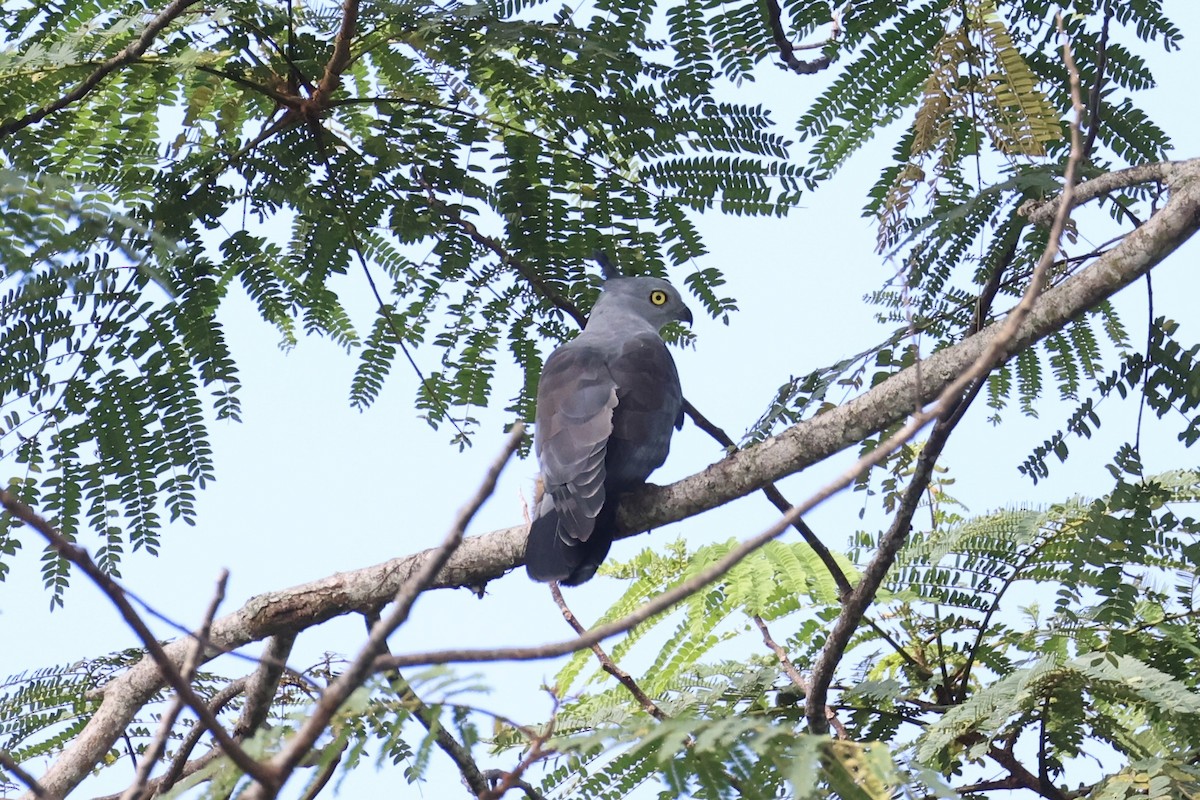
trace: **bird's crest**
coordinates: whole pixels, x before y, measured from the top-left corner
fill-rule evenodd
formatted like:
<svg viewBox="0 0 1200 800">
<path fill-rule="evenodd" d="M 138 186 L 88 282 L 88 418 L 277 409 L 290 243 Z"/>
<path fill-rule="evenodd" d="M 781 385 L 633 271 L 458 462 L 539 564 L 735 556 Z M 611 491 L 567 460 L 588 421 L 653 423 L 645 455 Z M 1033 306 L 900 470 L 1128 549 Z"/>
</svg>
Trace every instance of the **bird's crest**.
<svg viewBox="0 0 1200 800">
<path fill-rule="evenodd" d="M 619 267 L 609 256 L 605 251 L 597 250 L 593 257 L 600 267 L 605 280 L 609 280 L 617 278 L 624 277 Z"/>
</svg>

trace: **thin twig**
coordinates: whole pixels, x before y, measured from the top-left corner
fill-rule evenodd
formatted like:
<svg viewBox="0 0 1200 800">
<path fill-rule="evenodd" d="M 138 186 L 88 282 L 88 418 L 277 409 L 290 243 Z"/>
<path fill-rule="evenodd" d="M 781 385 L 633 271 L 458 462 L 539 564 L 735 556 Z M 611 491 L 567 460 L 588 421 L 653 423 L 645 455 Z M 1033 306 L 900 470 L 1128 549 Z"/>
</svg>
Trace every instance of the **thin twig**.
<svg viewBox="0 0 1200 800">
<path fill-rule="evenodd" d="M 314 800 L 328 784 L 341 762 L 342 757 L 349 746 L 349 740 L 344 740 L 337 744 L 337 751 L 331 755 L 325 756 L 317 774 L 311 780 L 304 793 L 300 796 L 299 800 Z"/>
<path fill-rule="evenodd" d="M 0 767 L 9 772 L 30 790 L 40 800 L 50 799 L 50 795 L 38 781 L 18 764 L 8 751 L 0 749 Z"/>
<path fill-rule="evenodd" d="M 534 763 L 550 755 L 556 751 L 544 749 L 544 745 L 551 737 L 555 729 L 554 717 L 541 734 L 533 739 L 528 753 L 511 772 L 503 772 L 498 783 L 479 795 L 479 800 L 499 800 L 511 787 L 520 786 L 529 796 L 532 790 L 534 795 L 540 796 L 533 787 L 522 780 L 523 773 Z"/>
<path fill-rule="evenodd" d="M 520 259 L 515 256 L 497 239 L 481 232 L 473 222 L 463 217 L 459 209 L 438 197 L 433 187 L 424 178 L 417 176 L 415 181 L 425 191 L 428 203 L 467 235 L 475 243 L 489 250 L 498 257 L 501 263 L 510 266 L 522 278 L 553 305 L 568 314 L 581 329 L 585 326 L 588 317 L 578 307 L 539 276 Z"/>
<path fill-rule="evenodd" d="M 459 512 L 454 524 L 441 545 L 430 554 L 416 574 L 403 584 L 393 600 L 394 606 L 385 618 L 373 626 L 367 642 L 351 664 L 334 680 L 320 697 L 309 715 L 285 746 L 270 762 L 270 768 L 279 779 L 275 784 L 259 784 L 250 788 L 245 795 L 246 800 L 273 796 L 312 748 L 342 704 L 373 673 L 373 665 L 384 648 L 388 637 L 406 621 L 415 601 L 434 579 L 461 543 L 467 526 L 476 513 L 494 490 L 500 473 L 520 444 L 524 435 L 524 426 L 518 422 L 509 436 L 501 453 L 491 466 L 477 492 Z"/>
<path fill-rule="evenodd" d="M 415 691 L 407 680 L 397 669 L 386 675 L 394 690 L 400 697 L 403 704 L 434 739 L 439 748 L 454 762 L 467 786 L 477 797 L 488 789 L 487 779 L 472 755 L 470 750 L 456 739 L 441 723 L 439 714 L 429 707 Z M 378 624 L 380 617 L 378 613 L 364 615 L 369 631 Z"/>
<path fill-rule="evenodd" d="M 160 721 L 158 731 L 154 738 L 144 752 L 137 768 L 134 782 L 126 789 L 121 800 L 138 800 L 146 795 L 146 786 L 153 766 L 162 755 L 177 719 L 185 704 L 181 696 L 177 694 Z M 223 600 L 229 575 L 228 570 L 222 569 L 218 577 L 215 593 L 205 613 L 202 623 L 195 636 L 195 645 L 179 672 L 184 681 L 191 682 L 199 666 L 204 660 L 203 655 L 213 620 L 220 604 Z"/>
<path fill-rule="evenodd" d="M 764 642 L 775 654 L 784 672 L 798 689 L 806 696 L 810 693 L 810 681 L 803 676 L 791 660 L 784 648 L 774 640 L 765 621 L 758 615 L 754 615 L 753 620 L 760 631 Z M 829 723 L 834 729 L 838 739 L 850 739 L 847 730 L 837 717 L 835 710 L 831 707 L 826 706 L 826 716 Z"/>
<path fill-rule="evenodd" d="M 1108 58 L 1107 48 L 1109 37 L 1110 24 L 1113 14 L 1111 7 L 1107 7 L 1105 11 L 1098 48 L 1097 56 L 1096 73 L 1094 84 L 1089 90 L 1089 101 L 1087 113 L 1087 135 L 1082 149 L 1081 162 L 1089 161 L 1100 124 L 1100 111 Z"/>
<path fill-rule="evenodd" d="M 268 779 L 267 769 L 246 753 L 231 737 L 182 675 L 164 651 L 162 646 L 131 605 L 124 592 L 111 577 L 98 567 L 86 550 L 70 542 L 28 506 L 4 489 L 0 489 L 0 503 L 14 517 L 40 533 L 60 556 L 80 568 L 109 599 L 141 641 L 165 680 L 193 711 L 234 763 L 246 773 L 256 778 Z"/>
<path fill-rule="evenodd" d="M 167 791 L 185 775 L 192 752 L 203 736 L 206 730 L 203 726 L 195 724 L 185 737 L 166 772 L 158 780 L 147 783 L 147 797 L 152 797 Z M 209 708 L 215 715 L 245 690 L 248 684 L 248 678 L 244 677 L 230 682 L 215 694 L 209 704 Z M 237 736 L 235 727 L 235 737 L 240 741 L 245 737 Z"/>
<path fill-rule="evenodd" d="M 840 599 L 848 596 L 853 587 L 832 553 L 802 518 L 798 516 L 792 525 L 822 562 L 837 586 Z M 705 417 L 685 398 L 684 403 L 684 411 L 698 426 L 726 448 L 737 448 L 736 444 L 728 434 Z M 792 506 L 773 481 L 763 486 L 761 491 L 780 512 L 787 513 Z"/>
<path fill-rule="evenodd" d="M 107 60 L 72 91 L 36 111 L 18 119 L 0 125 L 0 139 L 39 122 L 51 114 L 63 109 L 86 96 L 109 74 L 139 58 L 148 49 L 160 32 L 198 0 L 174 0 L 151 20 L 139 36 L 117 54 Z"/>
<path fill-rule="evenodd" d="M 670 718 L 641 688 L 628 672 L 617 666 L 604 649 L 596 642 L 591 647 L 603 669 L 615 678 L 630 692 L 644 710 L 656 719 L 663 721 Z M 551 582 L 550 591 L 564 618 L 576 633 L 582 635 L 587 631 L 567 605 L 557 582 Z"/>
</svg>

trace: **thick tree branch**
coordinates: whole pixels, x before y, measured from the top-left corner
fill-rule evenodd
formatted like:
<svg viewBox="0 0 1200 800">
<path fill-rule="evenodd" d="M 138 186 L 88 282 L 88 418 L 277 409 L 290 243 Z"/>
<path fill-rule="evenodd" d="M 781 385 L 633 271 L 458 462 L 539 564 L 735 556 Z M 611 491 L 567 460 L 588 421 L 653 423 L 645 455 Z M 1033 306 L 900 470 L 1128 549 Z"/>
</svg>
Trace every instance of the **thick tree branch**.
<svg viewBox="0 0 1200 800">
<path fill-rule="evenodd" d="M 931 400 L 975 360 L 998 335 L 1000 326 L 994 325 L 958 345 L 941 350 L 923 362 L 919 392 L 914 369 L 906 369 L 840 407 L 800 423 L 763 442 L 732 454 L 700 473 L 667 487 L 648 487 L 623 499 L 619 519 L 624 532 L 642 531 L 689 517 L 754 492 L 769 482 L 804 469 L 905 418 L 914 406 Z M 1006 351 L 1007 357 L 1045 337 L 1148 272 L 1200 229 L 1200 161 L 1189 161 L 1163 168 L 1173 190 L 1168 202 L 1143 225 L 1078 274 L 1041 294 Z M 430 550 L 250 599 L 243 608 L 215 621 L 211 637 L 218 648 L 231 649 L 287 631 L 304 630 L 339 615 L 375 609 L 386 603 L 433 556 Z M 40 780 L 49 792 L 63 795 L 86 777 L 140 707 L 163 685 L 153 660 L 147 659 L 113 681 L 92 720 Z M 467 539 L 432 581 L 431 588 L 478 587 L 521 564 L 527 527 L 522 525 Z M 189 641 L 177 641 L 165 649 L 174 663 L 182 663 Z"/>
<path fill-rule="evenodd" d="M 311 98 L 311 111 L 319 114 L 327 110 L 333 94 L 339 86 L 341 75 L 349 65 L 351 60 L 351 43 L 356 33 L 360 0 L 344 0 L 341 24 L 335 40 L 333 53 L 326 65 L 324 73 Z"/>
<path fill-rule="evenodd" d="M 1052 783 L 1045 783 L 1023 766 L 1011 751 L 1003 749 L 991 747 L 987 755 L 1003 767 L 1009 771 L 1012 782 L 1016 784 L 1016 788 L 1025 788 L 1034 792 L 1047 800 L 1068 800 L 1068 796 Z"/>
<path fill-rule="evenodd" d="M 103 63 L 73 90 L 51 103 L 26 116 L 0 124 L 0 139 L 39 122 L 48 116 L 80 100 L 93 90 L 103 79 L 116 70 L 134 61 L 144 54 L 160 32 L 198 0 L 174 0 L 149 22 L 147 26 L 137 38 L 118 53 Z"/>
<path fill-rule="evenodd" d="M 1191 174 L 1194 170 L 1195 159 L 1181 162 L 1161 162 L 1140 165 L 1102 174 L 1078 184 L 1072 194 L 1072 209 L 1117 190 L 1149 182 L 1170 182 L 1181 171 Z M 1052 224 L 1061 196 L 1027 201 L 1021 205 L 1019 212 L 1035 224 L 1046 226 Z"/>
</svg>

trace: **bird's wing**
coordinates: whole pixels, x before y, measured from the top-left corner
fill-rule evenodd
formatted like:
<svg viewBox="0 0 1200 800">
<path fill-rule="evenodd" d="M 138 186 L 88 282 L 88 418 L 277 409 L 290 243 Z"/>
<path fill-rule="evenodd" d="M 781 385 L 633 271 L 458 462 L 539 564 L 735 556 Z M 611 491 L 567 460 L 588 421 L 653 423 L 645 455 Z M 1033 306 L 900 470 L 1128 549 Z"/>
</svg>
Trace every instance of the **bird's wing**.
<svg viewBox="0 0 1200 800">
<path fill-rule="evenodd" d="M 613 429 L 614 410 L 618 404 L 617 386 L 608 368 L 604 350 L 577 339 L 555 351 L 545 364 L 539 384 L 536 423 L 536 448 L 545 490 L 551 497 L 559 518 L 559 535 L 568 540 L 587 542 L 605 501 L 605 462 L 608 442 Z"/>
<path fill-rule="evenodd" d="M 616 349 L 617 355 L 609 362 L 609 371 L 617 387 L 617 407 L 613 416 L 613 427 L 608 446 L 609 487 L 619 489 L 639 485 L 666 460 L 673 430 L 681 416 L 682 397 L 677 370 L 668 348 L 659 336 L 652 332 L 643 332 L 625 338 Z"/>
</svg>

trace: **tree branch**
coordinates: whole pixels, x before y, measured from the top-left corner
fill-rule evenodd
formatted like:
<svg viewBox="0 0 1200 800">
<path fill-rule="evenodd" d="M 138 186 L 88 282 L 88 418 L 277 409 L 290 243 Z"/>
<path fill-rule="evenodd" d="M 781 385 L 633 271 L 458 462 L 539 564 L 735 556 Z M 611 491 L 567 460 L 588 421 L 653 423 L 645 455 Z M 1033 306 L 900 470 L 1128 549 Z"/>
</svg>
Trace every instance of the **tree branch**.
<svg viewBox="0 0 1200 800">
<path fill-rule="evenodd" d="M 143 754 L 137 768 L 134 783 L 122 794 L 122 800 L 138 800 L 146 795 L 147 784 L 151 770 L 162 755 L 176 721 L 185 704 L 181 695 L 176 696 L 161 719 L 157 734 Z M 207 609 L 200 627 L 196 632 L 194 645 L 181 671 L 182 680 L 190 683 L 203 659 L 203 654 L 211 626 L 217 610 L 224 598 L 229 575 L 228 570 L 223 569 L 218 577 L 216 591 Z"/>
<path fill-rule="evenodd" d="M 86 96 L 108 75 L 142 56 L 161 31 L 199 0 L 174 0 L 153 18 L 137 38 L 118 53 L 103 63 L 72 91 L 32 113 L 18 119 L 0 124 L 0 139 L 39 122 L 51 114 L 63 109 Z"/>
<path fill-rule="evenodd" d="M 811 691 L 811 681 L 805 678 L 795 666 L 788 655 L 786 650 L 774 640 L 765 621 L 758 615 L 754 615 L 753 620 L 760 631 L 764 642 L 775 654 L 784 672 L 798 689 L 807 697 Z M 839 739 L 848 739 L 849 735 L 831 707 L 825 706 L 825 715 L 828 722 L 834 728 Z"/>
<path fill-rule="evenodd" d="M 387 616 L 372 626 L 368 640 L 354 660 L 324 691 L 309 715 L 279 753 L 270 760 L 267 768 L 274 773 L 267 781 L 260 780 L 243 795 L 248 800 L 273 797 L 323 733 L 336 712 L 355 690 L 372 674 L 377 655 L 386 650 L 386 639 L 405 622 L 418 596 L 426 590 L 463 540 L 466 528 L 476 513 L 494 490 L 500 474 L 524 438 L 524 426 L 519 423 L 512 430 L 500 455 L 490 467 L 480 487 L 468 503 L 459 511 L 454 524 L 443 542 L 415 575 L 401 586 L 393 600 L 394 606 Z"/>
<path fill-rule="evenodd" d="M 194 712 L 234 763 L 245 772 L 256 777 L 265 775 L 263 767 L 243 750 L 231 737 L 182 675 L 176 665 L 134 609 L 122 590 L 111 577 L 102 571 L 84 549 L 70 542 L 29 507 L 4 489 L 0 489 L 0 504 L 14 517 L 39 532 L 59 555 L 81 569 L 110 600 L 147 650 L 149 658 L 165 680 Z M 207 654 L 202 654 L 200 663 L 208 659 Z M 123 731 L 123 724 L 122 731 L 113 731 L 114 738 Z M 191 645 L 190 639 L 184 642 Z"/>
<path fill-rule="evenodd" d="M 40 800 L 45 800 L 51 796 L 33 776 L 23 770 L 7 750 L 0 750 L 0 767 L 9 772 L 19 781 L 27 787 L 34 796 Z"/>
<path fill-rule="evenodd" d="M 476 797 L 489 789 L 488 781 L 471 754 L 470 750 L 458 741 L 440 722 L 439 716 L 418 696 L 412 687 L 399 671 L 395 669 L 386 676 L 392 685 L 392 689 L 400 696 L 402 702 L 425 729 L 434 736 L 435 743 L 456 765 L 464 782 Z M 366 615 L 369 630 L 379 623 L 379 614 Z"/>
<path fill-rule="evenodd" d="M 152 797 L 168 790 L 187 773 L 191 753 L 207 729 L 200 725 L 195 725 L 186 736 L 167 771 L 160 779 L 147 783 L 148 796 Z M 210 710 L 215 714 L 219 713 L 224 707 L 246 689 L 249 679 L 244 677 L 230 682 L 214 695 L 209 705 Z M 237 734 L 235 726 L 235 737 L 240 741 L 245 737 Z"/>
<path fill-rule="evenodd" d="M 1092 200 L 1116 190 L 1150 182 L 1170 182 L 1181 170 L 1191 173 L 1196 159 L 1179 162 L 1160 162 L 1135 166 L 1102 174 L 1078 184 L 1072 193 L 1071 209 L 1076 208 Z M 1017 210 L 1034 224 L 1047 225 L 1052 224 L 1062 195 L 1058 197 L 1027 201 Z"/>
<path fill-rule="evenodd" d="M 1110 23 L 1114 14 L 1111 7 L 1106 7 L 1098 48 L 1094 85 L 1089 88 L 1089 100 L 1087 112 L 1087 134 L 1083 147 L 1081 161 L 1085 162 L 1089 160 L 1100 125 L 1100 110 L 1108 58 L 1107 48 L 1109 37 Z"/>
<path fill-rule="evenodd" d="M 335 40 L 334 48 L 323 75 L 310 101 L 310 107 L 313 112 L 322 113 L 329 107 L 329 101 L 339 85 L 341 75 L 351 62 L 350 46 L 357 28 L 359 0 L 344 0 L 341 24 Z"/>
<path fill-rule="evenodd" d="M 246 701 L 239 718 L 234 727 L 235 734 L 242 738 L 248 738 L 264 724 L 268 718 L 271 706 L 283 674 L 288 671 L 286 664 L 296 638 L 296 632 L 282 632 L 271 638 L 261 657 L 258 669 L 249 677 L 246 689 Z"/>
<path fill-rule="evenodd" d="M 628 672 L 619 667 L 599 644 L 593 644 L 591 647 L 603 669 L 611 675 L 628 690 L 646 713 L 658 720 L 662 721 L 670 718 L 641 688 Z M 567 605 L 556 580 L 550 584 L 551 593 L 564 618 L 577 634 L 584 635 L 587 631 Z"/>
<path fill-rule="evenodd" d="M 813 688 L 807 699 L 806 714 L 811 731 L 823 734 L 827 729 L 824 711 L 832 678 L 850 640 L 910 532 L 913 514 L 932 477 L 936 461 L 963 412 L 982 386 L 984 376 L 1002 362 L 1023 322 L 1036 304 L 1059 252 L 1061 237 L 1072 207 L 1076 176 L 1083 153 L 1080 128 L 1084 111 L 1079 84 L 1079 74 L 1071 55 L 1069 42 L 1063 41 L 1063 56 L 1069 75 L 1075 119 L 1071 127 L 1071 149 L 1065 172 L 1065 177 L 1048 243 L 1035 268 L 1024 296 L 1006 319 L 996 339 L 974 363 L 968 373 L 950 385 L 940 396 L 937 405 L 944 405 L 944 414 L 934 428 L 920 456 L 912 479 L 906 489 L 895 519 L 879 543 L 876 553 L 863 572 L 862 579 L 842 609 L 814 665 L 811 678 Z M 967 394 L 959 398 L 956 393 L 965 389 Z M 1061 13 L 1057 23 L 1062 34 Z"/>
<path fill-rule="evenodd" d="M 968 367 L 999 335 L 1000 325 L 994 325 L 960 343 L 937 352 L 922 363 L 922 379 L 918 393 L 913 367 L 902 371 L 842 406 L 800 423 L 762 442 L 730 455 L 699 473 L 667 487 L 648 487 L 629 496 L 621 504 L 618 522 L 626 535 L 690 517 L 757 490 L 769 482 L 804 469 L 905 418 L 915 405 L 928 402 Z M 1005 351 L 1006 357 L 1055 332 L 1074 318 L 1144 275 L 1200 229 L 1200 161 L 1194 160 L 1163 167 L 1173 191 L 1168 201 L 1144 224 L 1079 273 L 1041 295 Z M 286 631 L 301 631 L 339 615 L 379 608 L 432 557 L 432 549 L 352 572 L 342 573 L 289 589 L 261 594 L 214 623 L 212 637 L 215 646 L 229 650 Z M 40 780 L 51 794 L 63 795 L 85 778 L 143 704 L 163 685 L 154 662 L 148 659 L 112 681 L 89 723 Z M 521 564 L 527 528 L 522 525 L 467 539 L 432 581 L 431 588 L 478 587 Z M 189 641 L 178 641 L 165 648 L 173 663 L 182 663 Z"/>
<path fill-rule="evenodd" d="M 778 0 L 765 0 L 769 25 L 774 43 L 782 60 L 787 67 L 798 74 L 814 74 L 828 68 L 832 62 L 831 56 L 825 54 L 812 61 L 804 61 L 796 58 L 795 51 L 799 49 L 809 49 L 809 46 L 795 46 L 789 40 L 782 24 L 782 13 Z M 835 17 L 835 36 L 837 30 L 838 22 Z"/>
</svg>

